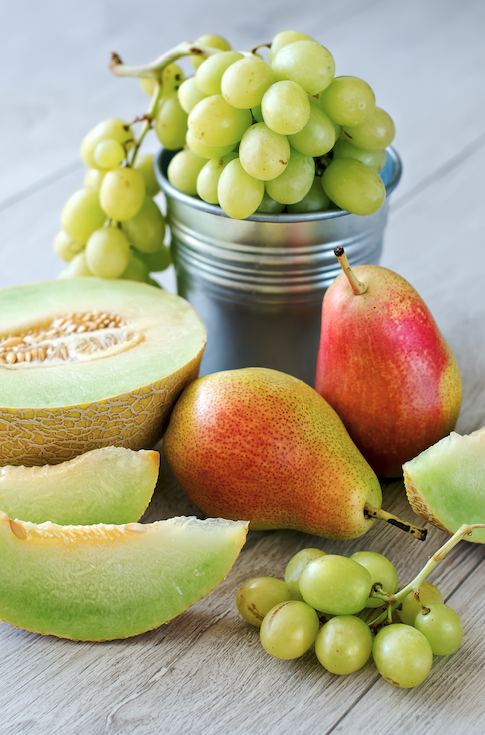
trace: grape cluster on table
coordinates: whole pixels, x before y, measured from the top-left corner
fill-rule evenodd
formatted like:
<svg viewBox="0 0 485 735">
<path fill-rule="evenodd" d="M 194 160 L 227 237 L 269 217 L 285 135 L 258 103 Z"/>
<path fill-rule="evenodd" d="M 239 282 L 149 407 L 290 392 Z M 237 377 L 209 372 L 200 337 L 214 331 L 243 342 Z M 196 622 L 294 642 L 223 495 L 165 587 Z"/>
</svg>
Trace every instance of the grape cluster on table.
<svg viewBox="0 0 485 735">
<path fill-rule="evenodd" d="M 277 34 L 271 42 L 268 63 L 257 51 L 244 53 L 232 50 L 227 41 L 216 36 L 205 36 L 195 41 L 222 49 L 199 64 L 195 74 L 182 82 L 175 96 L 166 98 L 159 112 L 156 128 L 161 144 L 170 151 L 180 149 L 168 166 L 168 177 L 173 186 L 183 192 L 220 206 L 231 218 L 245 218 L 255 213 L 276 214 L 285 211 L 298 214 L 340 208 L 361 215 L 371 214 L 380 208 L 385 198 L 385 187 L 378 173 L 385 164 L 387 147 L 394 138 L 394 123 L 385 111 L 375 106 L 374 92 L 364 80 L 350 76 L 335 77 L 335 64 L 331 52 L 302 32 L 286 31 Z"/>
<path fill-rule="evenodd" d="M 423 682 L 432 667 L 433 655 L 445 656 L 454 653 L 460 646 L 463 634 L 462 624 L 456 612 L 443 603 L 443 598 L 437 587 L 424 581 L 420 586 L 419 595 L 409 593 L 397 608 L 398 622 L 386 621 L 374 637 L 371 631 L 372 621 L 366 622 L 368 608 L 385 608 L 385 593 L 394 594 L 398 588 L 398 574 L 392 563 L 384 555 L 368 551 L 357 552 L 348 557 L 327 554 L 320 549 L 310 548 L 302 550 L 292 557 L 285 569 L 284 581 L 271 577 L 256 577 L 245 582 L 237 592 L 236 603 L 240 613 L 246 621 L 260 628 L 260 640 L 265 651 L 274 657 L 287 660 L 301 657 L 313 647 L 318 661 L 329 673 L 346 675 L 361 669 L 372 656 L 379 673 L 390 683 L 403 688 L 411 688 Z M 372 619 L 379 615 L 380 610 L 376 609 Z M 377 588 L 378 597 L 371 591 Z"/>
</svg>

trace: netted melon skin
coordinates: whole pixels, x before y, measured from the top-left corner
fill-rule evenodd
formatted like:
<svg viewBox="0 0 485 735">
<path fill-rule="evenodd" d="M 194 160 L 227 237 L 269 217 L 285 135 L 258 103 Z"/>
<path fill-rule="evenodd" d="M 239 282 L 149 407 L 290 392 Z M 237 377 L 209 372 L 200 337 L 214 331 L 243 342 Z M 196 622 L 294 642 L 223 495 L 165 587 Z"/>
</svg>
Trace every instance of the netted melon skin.
<svg viewBox="0 0 485 735">
<path fill-rule="evenodd" d="M 197 378 L 204 349 L 202 349 L 194 359 L 171 375 L 127 393 L 93 402 L 62 407 L 32 408 L 0 408 L 0 465 L 20 465 L 29 466 L 60 463 L 88 451 L 106 446 L 117 446 L 135 450 L 152 448 L 163 436 L 171 411 L 181 392 L 187 385 Z"/>
</svg>

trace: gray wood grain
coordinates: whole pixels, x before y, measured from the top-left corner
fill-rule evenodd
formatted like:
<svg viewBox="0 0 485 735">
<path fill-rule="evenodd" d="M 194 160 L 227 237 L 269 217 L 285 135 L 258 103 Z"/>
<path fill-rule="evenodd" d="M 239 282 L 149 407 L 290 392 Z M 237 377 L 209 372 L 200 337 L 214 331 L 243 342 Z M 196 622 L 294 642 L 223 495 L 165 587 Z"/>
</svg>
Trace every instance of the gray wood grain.
<svg viewBox="0 0 485 735">
<path fill-rule="evenodd" d="M 464 380 L 464 398 L 457 429 L 465 433 L 485 424 L 484 182 L 483 7 L 479 0 L 408 0 L 345 0 L 335 3 L 246 0 L 244 4 L 183 0 L 176 8 L 149 0 L 136 3 L 87 0 L 83 3 L 21 0 L 0 6 L 0 22 L 5 29 L 0 50 L 2 89 L 0 124 L 0 286 L 54 277 L 63 266 L 50 249 L 65 199 L 82 184 L 83 170 L 78 158 L 79 140 L 97 121 L 109 116 L 132 117 L 145 109 L 146 99 L 135 81 L 115 79 L 106 69 L 109 52 L 115 49 L 129 63 L 145 62 L 175 43 L 211 31 L 227 36 L 237 49 L 269 40 L 276 31 L 292 27 L 314 36 L 334 53 L 338 74 L 360 75 L 374 87 L 378 104 L 393 114 L 397 127 L 396 146 L 404 162 L 403 179 L 392 199 L 382 264 L 399 272 L 419 290 L 456 354 Z M 410 580 L 447 536 L 433 528 L 425 545 L 384 524 L 376 524 L 365 537 L 349 542 L 331 542 L 295 532 L 252 532 L 232 572 L 214 592 L 169 624 L 133 639 L 100 644 L 78 643 L 40 636 L 0 623 L 0 735 L 168 734 L 197 733 L 354 734 L 384 729 L 398 733 L 419 728 L 429 733 L 482 732 L 484 711 L 481 672 L 485 658 L 483 608 L 485 604 L 484 547 L 462 541 L 430 576 L 463 619 L 466 634 L 462 648 L 453 657 L 436 658 L 429 679 L 413 691 L 398 690 L 380 679 L 372 662 L 352 677 L 334 677 L 323 670 L 312 652 L 295 662 L 274 661 L 260 647 L 257 631 L 240 619 L 233 597 L 246 578 L 262 574 L 282 577 L 287 560 L 300 549 L 310 545 L 345 555 L 364 548 L 386 554 L 396 564 L 402 584 Z M 158 488 L 143 520 L 198 513 L 163 463 Z M 399 481 L 385 487 L 383 507 L 409 520 L 415 520 Z M 169 291 L 176 289 L 172 270 L 160 278 Z M 148 149 L 158 148 L 153 135 Z"/>
</svg>

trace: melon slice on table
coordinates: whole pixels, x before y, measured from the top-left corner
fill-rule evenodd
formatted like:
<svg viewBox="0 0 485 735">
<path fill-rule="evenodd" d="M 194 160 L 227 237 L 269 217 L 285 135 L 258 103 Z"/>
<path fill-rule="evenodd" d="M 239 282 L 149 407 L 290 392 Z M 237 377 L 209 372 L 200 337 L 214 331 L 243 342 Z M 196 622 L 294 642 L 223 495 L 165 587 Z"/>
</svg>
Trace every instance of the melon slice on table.
<svg viewBox="0 0 485 735">
<path fill-rule="evenodd" d="M 404 480 L 408 499 L 415 513 L 440 529 L 451 534 L 455 533 L 462 524 L 485 524 L 485 427 L 470 434 L 462 436 L 455 432 L 436 443 L 413 459 L 403 465 Z M 466 540 L 477 543 L 485 543 L 485 529 L 476 529 Z"/>
<path fill-rule="evenodd" d="M 138 282 L 89 278 L 43 282 L 0 290 L 0 465 L 33 465 L 58 463 L 95 448 L 112 445 L 135 449 L 150 448 L 161 438 L 170 411 L 181 390 L 197 376 L 206 339 L 205 329 L 193 308 L 182 298 Z"/>
<path fill-rule="evenodd" d="M 155 628 L 175 617 L 206 595 L 226 577 L 246 540 L 248 522 L 219 519 L 199 520 L 193 517 L 178 517 L 145 525 L 137 523 L 121 525 L 63 526 L 48 522 L 38 525 L 11 519 L 0 510 L 0 620 L 30 631 L 78 640 L 102 641 L 129 637 Z"/>
<path fill-rule="evenodd" d="M 121 524 L 138 521 L 146 509 L 154 492 L 158 476 L 160 457 L 159 452 L 148 450 L 135 451 L 119 447 L 106 447 L 85 453 L 71 460 L 55 465 L 26 467 L 22 466 L 0 466 L 0 507 L 12 518 L 19 518 L 35 523 L 41 523 L 48 520 L 56 524 L 71 525 L 87 525 L 101 523 Z"/>
</svg>

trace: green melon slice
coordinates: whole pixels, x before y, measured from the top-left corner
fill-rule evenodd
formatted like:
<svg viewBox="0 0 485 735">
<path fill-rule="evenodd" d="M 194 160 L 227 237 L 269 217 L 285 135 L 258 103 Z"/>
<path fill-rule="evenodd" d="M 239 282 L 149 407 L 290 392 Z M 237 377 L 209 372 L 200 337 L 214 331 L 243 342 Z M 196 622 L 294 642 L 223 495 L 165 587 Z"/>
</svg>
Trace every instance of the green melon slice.
<svg viewBox="0 0 485 735">
<path fill-rule="evenodd" d="M 60 525 L 88 525 L 100 523 L 122 524 L 136 521 L 142 516 L 150 501 L 158 478 L 160 456 L 158 452 L 141 450 L 137 452 L 125 448 L 107 447 L 85 453 L 61 464 L 29 467 L 17 466 L 0 466 L 0 507 L 12 518 L 19 518 L 35 523 L 42 523 L 47 520 Z"/>
<path fill-rule="evenodd" d="M 182 298 L 138 282 L 89 278 L 43 282 L 0 290 L 0 465 L 30 465 L 55 464 L 95 448 L 112 445 L 134 449 L 150 448 L 161 438 L 170 410 L 184 386 L 197 377 L 206 338 L 205 329 L 193 308 Z"/>
<path fill-rule="evenodd" d="M 413 459 L 403 465 L 404 480 L 408 499 L 416 514 L 442 530 L 451 534 L 455 533 L 462 524 L 485 523 L 485 427 L 463 437 L 455 432 L 436 443 Z M 466 540 L 478 543 L 485 543 L 485 529 L 476 529 Z"/>
<path fill-rule="evenodd" d="M 99 641 L 130 637 L 155 628 L 175 617 L 206 595 L 226 577 L 245 542 L 248 526 L 247 522 L 218 519 L 199 520 L 193 517 L 179 517 L 144 525 L 137 523 L 122 525 L 60 526 L 49 522 L 38 525 L 11 519 L 0 510 L 0 620 L 30 631 L 78 640 Z"/>
</svg>

